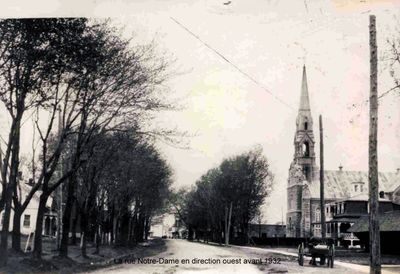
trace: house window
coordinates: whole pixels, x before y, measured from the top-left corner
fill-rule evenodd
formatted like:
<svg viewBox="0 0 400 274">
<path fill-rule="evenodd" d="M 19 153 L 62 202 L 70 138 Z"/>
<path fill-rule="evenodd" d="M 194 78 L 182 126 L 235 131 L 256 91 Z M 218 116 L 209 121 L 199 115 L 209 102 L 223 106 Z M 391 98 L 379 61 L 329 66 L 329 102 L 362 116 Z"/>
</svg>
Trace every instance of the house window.
<svg viewBox="0 0 400 274">
<path fill-rule="evenodd" d="M 363 192 L 363 185 L 361 183 L 360 188 L 360 192 Z"/>
<path fill-rule="evenodd" d="M 30 225 L 30 215 L 26 215 L 25 213 L 24 217 L 23 224 L 24 227 L 28 227 L 29 229 Z"/>
<path fill-rule="evenodd" d="M 321 235 L 321 229 L 320 225 L 315 225 L 314 228 L 314 236 L 320 237 Z"/>
<path fill-rule="evenodd" d="M 358 185 L 354 185 L 354 191 L 357 192 L 358 190 Z"/>
<path fill-rule="evenodd" d="M 315 220 L 316 222 L 320 222 L 321 220 L 321 213 L 319 209 L 317 207 L 315 214 Z"/>
</svg>

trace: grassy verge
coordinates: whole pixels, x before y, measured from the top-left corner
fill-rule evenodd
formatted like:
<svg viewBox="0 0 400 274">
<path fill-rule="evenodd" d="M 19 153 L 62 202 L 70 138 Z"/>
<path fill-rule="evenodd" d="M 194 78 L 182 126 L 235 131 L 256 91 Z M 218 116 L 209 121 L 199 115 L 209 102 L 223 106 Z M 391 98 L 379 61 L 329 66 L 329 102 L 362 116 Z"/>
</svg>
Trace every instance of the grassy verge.
<svg viewBox="0 0 400 274">
<path fill-rule="evenodd" d="M 88 257 L 84 259 L 80 254 L 79 246 L 69 246 L 69 258 L 61 258 L 57 256 L 57 250 L 45 250 L 43 260 L 39 261 L 36 261 L 31 258 L 30 254 L 20 253 L 16 253 L 11 251 L 7 267 L 3 268 L 0 268 L 0 274 L 33 273 L 58 273 L 62 274 L 86 272 L 117 264 L 122 260 L 132 257 L 146 257 L 153 256 L 166 250 L 165 242 L 161 239 L 155 238 L 157 239 L 152 239 L 145 243 L 132 247 L 101 246 L 99 254 L 94 254 L 94 247 L 89 246 L 87 251 Z"/>
</svg>

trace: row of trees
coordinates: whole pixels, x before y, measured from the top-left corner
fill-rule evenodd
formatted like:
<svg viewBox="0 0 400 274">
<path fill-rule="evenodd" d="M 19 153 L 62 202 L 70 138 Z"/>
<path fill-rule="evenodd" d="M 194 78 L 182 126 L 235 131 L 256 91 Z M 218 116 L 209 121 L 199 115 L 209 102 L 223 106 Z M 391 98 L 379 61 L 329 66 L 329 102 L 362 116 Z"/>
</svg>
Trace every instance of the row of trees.
<svg viewBox="0 0 400 274">
<path fill-rule="evenodd" d="M 176 211 L 189 229 L 189 237 L 205 237 L 209 240 L 228 243 L 233 231 L 239 237 L 247 241 L 248 224 L 256 217 L 265 199 L 270 193 L 273 182 L 273 175 L 271 174 L 267 160 L 263 153 L 261 148 L 256 148 L 245 153 L 223 160 L 221 164 L 216 168 L 211 169 L 198 180 L 195 187 L 189 191 L 180 190 L 174 196 L 172 201 Z"/>
<path fill-rule="evenodd" d="M 93 148 L 89 160 L 82 164 L 77 172 L 76 181 L 76 190 L 73 196 L 72 202 L 77 210 L 74 214 L 73 220 L 80 220 L 81 242 L 82 256 L 86 257 L 86 248 L 88 240 L 95 242 L 98 251 L 100 242 L 111 242 L 119 245 L 132 244 L 146 240 L 148 235 L 152 216 L 159 213 L 164 207 L 164 202 L 168 196 L 171 182 L 171 170 L 152 144 L 142 138 L 138 138 L 134 131 L 130 131 L 96 136 L 96 144 Z M 73 224 L 72 228 L 76 228 L 76 224 Z"/>
<path fill-rule="evenodd" d="M 41 260 L 43 219 L 48 199 L 60 186 L 64 186 L 66 195 L 60 255 L 68 255 L 68 237 L 72 209 L 75 202 L 82 217 L 87 216 L 93 207 L 104 207 L 92 217 L 97 219 L 100 212 L 113 212 L 117 224 L 126 219 L 120 215 L 131 210 L 129 203 L 122 204 L 123 198 L 113 199 L 119 193 L 117 189 L 130 186 L 131 180 L 135 180 L 136 192 L 140 187 L 138 181 L 144 182 L 147 175 L 154 176 L 158 173 L 141 174 L 141 178 L 129 178 L 142 159 L 133 156 L 144 152 L 151 167 L 161 165 L 164 171 L 151 181 L 168 180 L 170 174 L 165 163 L 150 144 L 141 142 L 135 135 L 143 134 L 146 125 L 155 112 L 173 108 L 164 99 L 161 92 L 165 90 L 164 83 L 168 77 L 168 63 L 165 58 L 157 56 L 154 45 L 135 45 L 129 40 L 121 38 L 119 31 L 111 26 L 109 22 L 95 22 L 84 19 L 19 19 L 17 20 L 0 20 L 0 99 L 6 110 L 10 124 L 7 138 L 1 148 L 1 183 L 0 212 L 4 211 L 0 248 L 0 264 L 6 264 L 11 208 L 14 212 L 13 249 L 20 250 L 20 218 L 34 195 L 39 194 L 39 206 L 35 231 L 33 257 Z M 31 188 L 27 196 L 22 198 L 19 190 L 21 127 L 31 116 L 33 125 L 32 142 Z M 111 158 L 104 158 L 107 153 L 115 154 L 105 145 L 119 140 L 131 145 L 125 152 L 125 164 L 118 160 L 113 162 L 126 166 L 131 173 L 115 173 L 119 167 L 108 165 Z M 149 206 L 143 191 L 134 201 L 137 219 L 135 229 L 141 230 L 154 209 Z M 82 223 L 83 231 L 90 231 L 89 224 Z M 129 137 L 112 133 L 130 133 Z M 125 211 L 120 208 L 125 205 Z"/>
</svg>

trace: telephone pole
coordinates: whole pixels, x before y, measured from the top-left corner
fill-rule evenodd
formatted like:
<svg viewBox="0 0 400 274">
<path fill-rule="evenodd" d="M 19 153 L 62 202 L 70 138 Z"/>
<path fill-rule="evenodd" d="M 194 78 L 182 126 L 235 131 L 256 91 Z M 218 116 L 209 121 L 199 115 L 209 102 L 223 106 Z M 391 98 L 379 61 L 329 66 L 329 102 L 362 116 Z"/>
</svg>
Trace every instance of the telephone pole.
<svg viewBox="0 0 400 274">
<path fill-rule="evenodd" d="M 57 191 L 58 200 L 57 221 L 57 230 L 56 234 L 57 250 L 61 249 L 60 248 L 62 231 L 62 220 L 63 212 L 62 214 L 63 208 L 63 200 L 62 185 L 59 185 Z M 63 127 L 62 115 L 61 108 L 59 108 L 58 111 L 58 120 L 59 118 L 58 125 L 58 137 L 61 138 Z M 63 157 L 61 154 L 60 161 L 59 176 L 62 177 L 63 175 Z"/>
<path fill-rule="evenodd" d="M 322 115 L 319 115 L 319 121 L 320 141 L 320 203 L 321 223 L 321 235 L 324 240 L 326 236 L 325 215 L 325 211 L 324 204 L 325 206 L 324 195 L 324 159 L 323 138 L 323 130 Z"/>
<path fill-rule="evenodd" d="M 376 32 L 376 19 L 375 15 L 369 15 L 369 32 L 370 54 L 370 111 L 369 134 L 369 211 L 370 209 L 369 222 L 370 250 L 370 274 L 380 274 L 381 272 L 380 235 L 379 218 L 379 198 L 378 175 L 377 135 L 378 120 L 377 75 L 377 55 Z"/>
</svg>

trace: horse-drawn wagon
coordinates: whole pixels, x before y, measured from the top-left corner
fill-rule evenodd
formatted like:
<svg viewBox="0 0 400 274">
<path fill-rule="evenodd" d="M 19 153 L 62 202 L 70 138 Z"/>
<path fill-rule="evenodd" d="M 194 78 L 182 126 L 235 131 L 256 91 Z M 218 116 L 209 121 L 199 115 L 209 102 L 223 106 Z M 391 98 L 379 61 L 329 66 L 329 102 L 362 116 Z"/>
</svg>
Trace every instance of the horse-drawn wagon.
<svg viewBox="0 0 400 274">
<path fill-rule="evenodd" d="M 305 256 L 311 257 L 310 265 L 317 265 L 317 258 L 319 258 L 319 265 L 325 265 L 327 259 L 327 266 L 333 269 L 334 263 L 334 255 L 335 251 L 334 242 L 332 239 L 311 238 L 307 243 L 301 243 L 298 247 L 298 262 L 300 266 L 304 265 Z"/>
</svg>

